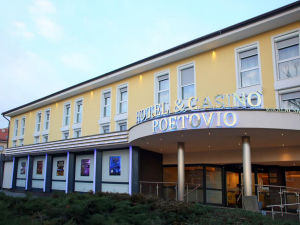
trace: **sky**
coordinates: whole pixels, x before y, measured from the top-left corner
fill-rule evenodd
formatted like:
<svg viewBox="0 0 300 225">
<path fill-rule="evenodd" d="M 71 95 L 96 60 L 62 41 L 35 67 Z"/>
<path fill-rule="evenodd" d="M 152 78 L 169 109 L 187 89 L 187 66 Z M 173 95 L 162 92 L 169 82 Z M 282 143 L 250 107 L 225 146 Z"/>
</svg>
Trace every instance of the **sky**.
<svg viewBox="0 0 300 225">
<path fill-rule="evenodd" d="M 288 4 L 295 1 L 283 0 L 212 0 L 208 1 L 192 0 L 181 1 L 173 0 L 156 1 L 126 0 L 112 0 L 108 1 L 94 0 L 85 1 L 79 0 L 0 0 L 0 113 L 32 101 L 97 76 L 183 43 Z M 0 115 L 0 128 L 8 126 L 8 122 Z"/>
</svg>

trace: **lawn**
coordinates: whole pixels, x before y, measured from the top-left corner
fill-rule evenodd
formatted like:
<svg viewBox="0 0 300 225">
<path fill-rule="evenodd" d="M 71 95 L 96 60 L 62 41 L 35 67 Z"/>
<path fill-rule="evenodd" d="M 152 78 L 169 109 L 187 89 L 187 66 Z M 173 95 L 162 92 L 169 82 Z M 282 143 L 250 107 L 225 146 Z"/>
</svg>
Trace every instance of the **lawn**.
<svg viewBox="0 0 300 225">
<path fill-rule="evenodd" d="M 26 225 L 43 224 L 47 225 L 68 224 L 86 224 L 90 225 L 97 224 L 103 224 L 107 225 L 120 224 L 124 225 L 129 224 L 153 224 L 157 225 L 164 224 L 201 224 L 205 225 L 234 224 L 238 225 L 247 224 L 251 225 L 274 224 L 294 224 L 291 222 L 274 221 L 269 217 L 263 216 L 259 214 L 249 212 L 239 209 L 227 209 L 208 206 L 197 204 L 189 204 L 173 201 L 167 201 L 145 197 L 140 195 L 110 194 L 105 193 L 89 194 L 85 194 L 75 193 L 66 195 L 61 193 L 55 193 L 46 197 L 34 197 L 30 195 L 22 198 L 10 197 L 0 192 L 0 224 L 10 225 L 11 224 Z"/>
</svg>

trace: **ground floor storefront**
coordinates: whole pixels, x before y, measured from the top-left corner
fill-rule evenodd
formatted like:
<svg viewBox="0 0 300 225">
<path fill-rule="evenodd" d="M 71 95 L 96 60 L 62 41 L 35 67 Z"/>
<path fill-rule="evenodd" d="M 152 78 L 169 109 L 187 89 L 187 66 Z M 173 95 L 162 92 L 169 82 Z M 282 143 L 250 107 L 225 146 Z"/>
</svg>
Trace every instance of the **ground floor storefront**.
<svg viewBox="0 0 300 225">
<path fill-rule="evenodd" d="M 209 204 L 214 204 L 232 207 L 242 207 L 243 173 L 242 164 L 214 165 L 208 164 L 185 165 L 185 201 L 192 202 L 199 202 Z M 280 190 L 287 186 L 291 193 L 287 193 L 285 197 L 287 202 L 285 203 L 292 203 L 297 201 L 297 196 L 294 192 L 300 191 L 300 166 L 289 167 L 258 165 L 252 165 L 252 194 L 257 196 L 261 208 L 266 208 L 267 205 L 280 204 Z M 177 165 L 167 165 L 163 167 L 163 182 L 152 182 L 142 181 L 140 187 L 142 193 L 161 197 L 167 199 L 176 199 L 177 195 L 177 186 L 178 170 Z M 292 209 L 296 207 L 289 207 Z"/>
<path fill-rule="evenodd" d="M 76 192 L 113 192 L 133 194 L 137 193 L 181 201 L 196 202 L 233 207 L 244 207 L 245 197 L 253 197 L 251 201 L 255 200 L 260 208 L 265 208 L 270 205 L 285 204 L 285 210 L 294 210 L 299 202 L 300 186 L 300 123 L 299 114 L 262 111 L 245 110 L 225 111 L 195 113 L 191 112 L 174 116 L 172 115 L 155 120 L 146 121 L 133 127 L 127 132 L 118 132 L 74 139 L 8 149 L 5 157 L 2 161 L 4 172 L 2 186 L 4 188 L 49 192 L 53 191 Z M 218 123 L 218 118 L 224 118 L 223 122 Z"/>
</svg>

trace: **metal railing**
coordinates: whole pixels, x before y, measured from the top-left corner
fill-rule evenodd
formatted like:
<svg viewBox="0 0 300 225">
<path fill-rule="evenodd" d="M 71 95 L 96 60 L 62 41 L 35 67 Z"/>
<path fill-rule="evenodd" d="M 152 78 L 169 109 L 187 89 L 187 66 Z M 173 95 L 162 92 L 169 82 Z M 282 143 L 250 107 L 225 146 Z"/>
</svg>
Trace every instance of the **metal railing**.
<svg viewBox="0 0 300 225">
<path fill-rule="evenodd" d="M 142 194 L 159 198 L 161 198 L 169 200 L 177 200 L 178 184 L 175 182 L 160 182 L 144 181 L 140 181 L 139 184 L 139 192 Z M 201 202 L 203 197 L 202 190 L 202 185 L 200 184 L 196 184 L 186 183 L 185 186 L 185 191 L 184 198 L 186 202 Z"/>
</svg>

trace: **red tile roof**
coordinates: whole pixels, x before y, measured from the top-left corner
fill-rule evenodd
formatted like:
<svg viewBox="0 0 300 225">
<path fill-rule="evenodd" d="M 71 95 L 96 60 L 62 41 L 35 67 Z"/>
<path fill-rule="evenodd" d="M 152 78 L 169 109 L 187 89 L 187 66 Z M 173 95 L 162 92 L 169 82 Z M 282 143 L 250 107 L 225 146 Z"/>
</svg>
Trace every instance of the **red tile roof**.
<svg viewBox="0 0 300 225">
<path fill-rule="evenodd" d="M 8 128 L 0 128 L 0 141 L 6 141 L 8 138 Z"/>
</svg>

